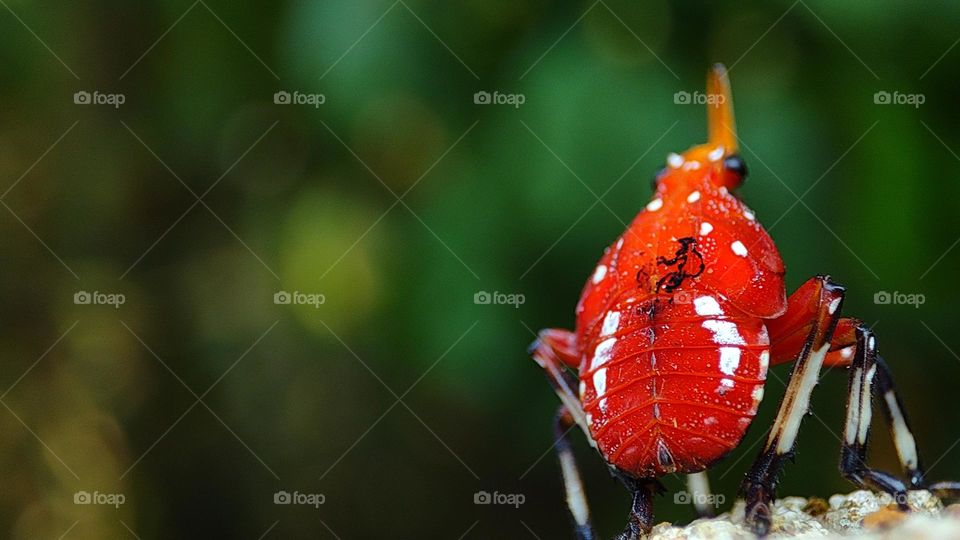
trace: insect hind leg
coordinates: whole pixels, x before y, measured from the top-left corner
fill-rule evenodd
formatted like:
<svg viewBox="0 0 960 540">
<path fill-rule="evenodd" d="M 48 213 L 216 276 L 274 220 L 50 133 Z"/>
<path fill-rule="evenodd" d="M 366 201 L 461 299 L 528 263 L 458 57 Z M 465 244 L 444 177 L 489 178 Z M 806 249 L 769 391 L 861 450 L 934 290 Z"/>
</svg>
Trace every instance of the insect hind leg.
<svg viewBox="0 0 960 540">
<path fill-rule="evenodd" d="M 611 468 L 611 473 L 622 481 L 632 495 L 631 505 L 628 517 L 628 523 L 622 532 L 616 536 L 614 540 L 637 540 L 649 534 L 652 529 L 654 516 L 653 511 L 653 496 L 664 492 L 664 487 L 654 478 L 636 478 L 615 468 Z"/>
<path fill-rule="evenodd" d="M 709 518 L 715 516 L 714 507 L 709 503 L 712 499 L 712 494 L 710 488 L 708 475 L 706 471 L 689 474 L 686 478 L 688 492 L 696 510 L 698 518 Z"/>
<path fill-rule="evenodd" d="M 575 336 L 572 332 L 556 329 L 547 329 L 539 331 L 538 338 L 528 348 L 529 355 L 543 368 L 548 380 L 568 412 L 581 428 L 591 445 L 595 447 L 577 391 L 578 381 L 568 370 L 576 361 L 575 342 Z"/>
<path fill-rule="evenodd" d="M 927 489 L 942 498 L 960 498 L 960 482 L 948 481 L 927 483 L 924 471 L 901 397 L 895 386 L 891 372 L 887 364 L 877 353 L 876 339 L 872 331 L 861 325 L 856 328 L 856 349 L 850 368 L 847 411 L 840 465 L 841 473 L 857 486 L 890 493 L 902 509 L 907 509 L 906 494 L 909 489 Z M 870 467 L 866 463 L 874 399 L 879 402 L 899 459 L 906 481 L 902 480 L 887 472 Z"/>
<path fill-rule="evenodd" d="M 840 318 L 839 314 L 844 294 L 844 289 L 825 276 L 817 276 L 806 283 L 792 295 L 787 313 L 772 324 L 771 339 L 774 350 L 780 347 L 783 356 L 795 355 L 796 360 L 783 398 L 780 403 L 776 419 L 764 446 L 745 477 L 740 489 L 745 498 L 747 522 L 758 536 L 765 536 L 770 530 L 772 520 L 771 505 L 774 499 L 778 478 L 786 460 L 792 458 L 801 421 L 808 411 L 811 395 L 818 380 L 821 367 L 831 347 L 831 339 Z M 797 333 L 802 333 L 802 341 L 795 347 L 784 347 L 785 342 L 789 343 Z"/>
<path fill-rule="evenodd" d="M 541 331 L 529 350 L 532 357 L 543 369 L 548 379 L 562 403 L 556 414 L 554 425 L 555 446 L 560 464 L 568 510 L 573 520 L 577 540 L 593 540 L 597 538 L 592 527 L 588 505 L 580 474 L 570 442 L 569 435 L 575 425 L 579 425 L 590 443 L 595 446 L 588 427 L 583 409 L 576 392 L 577 382 L 567 368 L 575 362 L 576 358 L 574 335 L 568 331 L 552 329 Z"/>
<path fill-rule="evenodd" d="M 867 447 L 873 410 L 872 398 L 878 374 L 883 372 L 877 361 L 875 337 L 867 328 L 861 327 L 856 330 L 857 345 L 849 376 L 847 410 L 840 461 L 840 470 L 844 477 L 860 487 L 890 493 L 901 508 L 907 510 L 907 484 L 890 473 L 869 467 L 866 463 L 867 457 Z M 912 437 L 908 431 L 909 441 L 894 437 L 897 442 L 902 465 L 919 477 L 916 447 Z"/>
<path fill-rule="evenodd" d="M 554 427 L 555 441 L 555 446 L 560 464 L 568 509 L 573 520 L 577 540 L 596 540 L 597 537 L 592 526 L 588 504 L 581 477 L 569 439 L 569 433 L 575 425 L 573 418 L 565 406 L 561 406 L 556 415 Z"/>
</svg>

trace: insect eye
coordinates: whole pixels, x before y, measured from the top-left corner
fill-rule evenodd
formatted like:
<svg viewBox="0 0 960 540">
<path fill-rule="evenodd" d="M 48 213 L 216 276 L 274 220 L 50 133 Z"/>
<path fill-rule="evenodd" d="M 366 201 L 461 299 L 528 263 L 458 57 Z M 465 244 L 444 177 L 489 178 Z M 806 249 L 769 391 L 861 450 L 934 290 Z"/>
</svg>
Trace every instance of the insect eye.
<svg viewBox="0 0 960 540">
<path fill-rule="evenodd" d="M 748 173 L 747 167 L 741 156 L 735 154 L 727 157 L 724 161 L 724 168 L 737 176 L 742 184 Z"/>
</svg>

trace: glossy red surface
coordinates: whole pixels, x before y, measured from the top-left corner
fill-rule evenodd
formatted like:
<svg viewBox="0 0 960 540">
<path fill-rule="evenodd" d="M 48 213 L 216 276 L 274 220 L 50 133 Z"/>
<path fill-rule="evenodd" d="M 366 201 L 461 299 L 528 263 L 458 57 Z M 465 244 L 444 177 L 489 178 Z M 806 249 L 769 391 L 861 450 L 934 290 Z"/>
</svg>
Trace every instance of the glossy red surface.
<svg viewBox="0 0 960 540">
<path fill-rule="evenodd" d="M 577 308 L 576 339 L 580 355 L 580 396 L 592 435 L 607 462 L 640 478 L 702 470 L 739 444 L 760 403 L 770 355 L 770 342 L 764 320 L 782 315 L 787 305 L 783 280 L 784 266 L 774 244 L 747 207 L 727 190 L 735 181 L 723 167 L 724 150 L 703 145 L 680 156 L 672 155 L 652 200 L 620 238 L 607 249 L 585 287 Z"/>
</svg>

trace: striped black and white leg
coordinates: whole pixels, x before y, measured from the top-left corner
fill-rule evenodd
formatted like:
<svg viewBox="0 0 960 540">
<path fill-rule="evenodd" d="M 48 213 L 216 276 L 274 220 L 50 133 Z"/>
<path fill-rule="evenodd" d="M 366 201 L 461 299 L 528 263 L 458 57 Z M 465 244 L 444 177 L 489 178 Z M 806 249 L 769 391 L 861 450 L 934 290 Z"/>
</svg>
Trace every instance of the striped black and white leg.
<svg viewBox="0 0 960 540">
<path fill-rule="evenodd" d="M 784 396 L 781 401 L 776 419 L 764 446 L 752 465 L 741 485 L 741 491 L 745 498 L 746 508 L 746 521 L 757 535 L 764 536 L 769 533 L 771 524 L 771 505 L 774 499 L 778 477 L 786 460 L 792 458 L 801 421 L 808 411 L 812 391 L 816 385 L 823 362 L 831 346 L 830 341 L 839 319 L 844 290 L 825 277 L 820 277 L 819 297 L 815 318 L 802 348 L 795 362 Z"/>
<path fill-rule="evenodd" d="M 857 329 L 857 349 L 850 369 L 847 411 L 840 465 L 841 473 L 852 482 L 861 487 L 890 493 L 901 508 L 907 510 L 907 490 L 912 489 L 929 489 L 940 497 L 951 498 L 960 497 L 960 482 L 926 482 L 915 439 L 912 433 L 902 400 L 896 389 L 888 366 L 877 353 L 876 338 L 870 330 L 862 326 Z M 902 480 L 887 472 L 869 467 L 866 463 L 873 407 L 872 397 L 876 399 L 881 405 L 906 481 Z"/>
<path fill-rule="evenodd" d="M 543 368 L 548 380 L 567 411 L 586 436 L 592 447 L 596 447 L 595 443 L 590 435 L 589 429 L 577 390 L 578 382 L 566 367 L 562 359 L 562 355 L 567 355 L 571 352 L 557 349 L 570 339 L 570 332 L 550 329 L 541 331 L 539 337 L 528 347 L 528 352 L 537 363 Z"/>
<path fill-rule="evenodd" d="M 847 410 L 843 445 L 841 450 L 840 467 L 842 475 L 859 487 L 890 493 L 901 508 L 906 510 L 908 484 L 888 472 L 870 468 L 866 465 L 867 451 L 873 409 L 872 400 L 874 389 L 881 389 L 877 377 L 882 370 L 877 362 L 876 339 L 868 329 L 860 327 L 856 330 L 857 338 L 857 348 L 850 368 Z M 887 409 L 897 414 L 892 425 L 894 440 L 903 466 L 911 476 L 920 476 L 918 456 L 914 439 L 906 424 L 906 419 L 894 392 L 895 409 Z M 889 377 L 883 377 L 889 383 Z"/>
<path fill-rule="evenodd" d="M 706 471 L 687 475 L 687 489 L 690 495 L 699 518 L 715 517 L 714 506 L 709 503 L 712 499 L 708 475 Z"/>
<path fill-rule="evenodd" d="M 565 406 L 561 406 L 557 413 L 554 428 L 556 441 L 555 446 L 560 464 L 568 509 L 573 520 L 577 540 L 592 540 L 596 538 L 591 522 L 589 509 L 584 488 L 569 438 L 569 433 L 575 424 L 572 416 Z"/>
<path fill-rule="evenodd" d="M 596 536 L 592 527 L 588 505 L 580 474 L 570 442 L 569 435 L 575 425 L 579 425 L 591 445 L 596 446 L 590 434 L 583 409 L 576 391 L 577 381 L 565 366 L 562 356 L 571 354 L 570 350 L 560 350 L 556 348 L 571 340 L 568 332 L 556 330 L 543 330 L 535 342 L 530 346 L 529 351 L 534 360 L 543 368 L 548 380 L 562 403 L 555 417 L 554 428 L 555 446 L 560 464 L 568 510 L 573 521 L 577 540 L 594 540 Z"/>
</svg>

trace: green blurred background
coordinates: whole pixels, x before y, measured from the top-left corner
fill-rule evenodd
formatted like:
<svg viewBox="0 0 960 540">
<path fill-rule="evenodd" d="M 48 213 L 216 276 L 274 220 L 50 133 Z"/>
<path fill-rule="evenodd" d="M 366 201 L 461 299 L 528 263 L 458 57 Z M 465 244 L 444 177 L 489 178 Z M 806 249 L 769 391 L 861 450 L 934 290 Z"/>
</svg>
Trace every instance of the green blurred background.
<svg viewBox="0 0 960 540">
<path fill-rule="evenodd" d="M 12 538 L 455 538 L 563 538 L 569 534 L 549 425 L 558 400 L 524 350 L 539 327 L 571 327 L 579 289 L 605 247 L 649 198 L 651 178 L 669 151 L 680 151 L 706 138 L 703 107 L 673 103 L 676 91 L 701 92 L 708 64 L 721 60 L 730 66 L 744 156 L 753 172 L 741 194 L 771 231 L 787 264 L 790 290 L 815 273 L 830 273 L 850 290 L 844 307 L 874 326 L 906 399 L 932 478 L 960 478 L 960 412 L 953 404 L 960 367 L 956 306 L 960 130 L 956 105 L 960 6 L 946 2 L 585 2 L 293 1 L 262 4 L 204 1 L 46 3 L 4 0 L 0 15 L 0 213 L 3 309 L 0 390 L 0 536 Z M 846 379 L 839 369 L 824 376 L 780 493 L 824 496 L 852 488 L 836 472 Z M 713 470 L 711 479 L 728 506 L 772 416 L 790 367 L 774 369 L 761 413 L 743 446 Z M 629 498 L 577 436 L 587 488 L 604 537 L 622 528 Z M 896 468 L 895 454 L 878 419 L 872 455 L 877 465 Z M 524 494 L 521 507 L 474 505 L 479 490 Z M 687 520 L 693 511 L 668 495 L 657 502 L 657 519 Z M 273 504 L 279 491 L 324 495 L 320 507 Z M 74 303 L 78 291 L 124 294 L 120 307 Z M 523 294 L 522 306 L 474 304 L 478 291 Z M 879 291 L 924 294 L 922 306 L 875 304 Z M 474 103 L 477 91 L 524 95 L 522 107 Z M 320 306 L 274 303 L 278 290 L 324 295 Z M 120 507 L 74 504 L 78 492 L 124 495 Z M 922 106 L 874 103 L 877 91 L 924 95 Z M 124 95 L 123 105 L 75 104 L 77 91 Z M 323 105 L 273 103 L 277 91 L 324 95 Z"/>
</svg>

